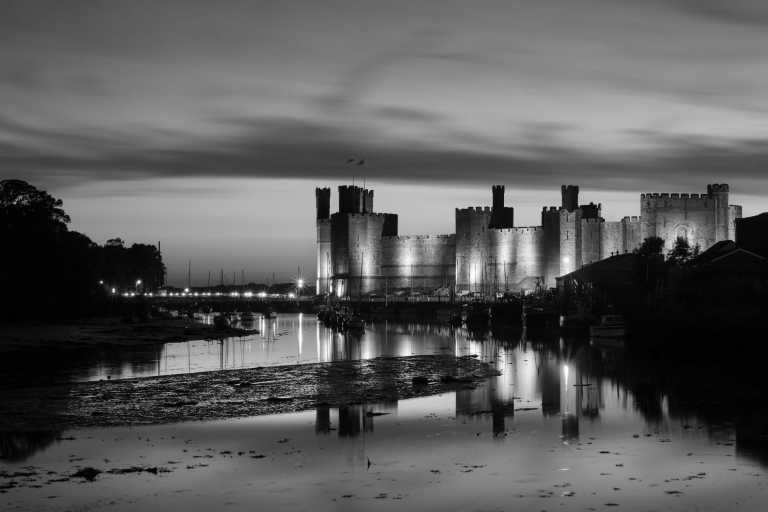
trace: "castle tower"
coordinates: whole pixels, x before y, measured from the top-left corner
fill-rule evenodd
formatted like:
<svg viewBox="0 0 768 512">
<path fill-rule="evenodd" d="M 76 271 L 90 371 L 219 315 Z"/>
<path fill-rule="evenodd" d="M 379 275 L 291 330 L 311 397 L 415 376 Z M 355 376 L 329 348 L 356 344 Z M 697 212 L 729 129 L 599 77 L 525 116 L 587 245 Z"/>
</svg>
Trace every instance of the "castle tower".
<svg viewBox="0 0 768 512">
<path fill-rule="evenodd" d="M 330 293 L 332 269 L 331 252 L 331 234 L 330 211 L 330 188 L 316 188 L 316 219 L 317 241 L 316 264 L 317 264 L 316 283 L 316 294 L 322 294 Z"/>
<path fill-rule="evenodd" d="M 562 202 L 561 207 L 565 209 L 569 212 L 572 212 L 578 208 L 578 203 L 579 187 L 575 185 L 562 185 L 561 188 Z"/>
<path fill-rule="evenodd" d="M 729 239 L 729 227 L 731 223 L 730 219 L 729 198 L 729 184 L 711 184 L 707 186 L 707 194 L 715 203 L 714 208 L 715 216 L 714 220 L 715 228 L 715 242 Z"/>
<path fill-rule="evenodd" d="M 492 213 L 488 228 L 510 228 L 514 226 L 514 209 L 511 207 L 504 207 L 504 197 L 505 187 L 502 185 L 494 185 L 492 188 Z"/>
<path fill-rule="evenodd" d="M 493 185 L 492 188 L 492 207 L 494 211 L 500 210 L 504 208 L 504 195 L 505 187 L 502 185 Z"/>
</svg>

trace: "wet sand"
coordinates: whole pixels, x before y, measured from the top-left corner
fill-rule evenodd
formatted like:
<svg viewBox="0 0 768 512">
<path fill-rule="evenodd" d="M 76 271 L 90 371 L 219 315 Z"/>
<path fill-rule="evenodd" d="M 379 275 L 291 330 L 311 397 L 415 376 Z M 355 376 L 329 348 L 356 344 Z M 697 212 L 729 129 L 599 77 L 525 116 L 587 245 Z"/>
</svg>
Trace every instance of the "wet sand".
<svg viewBox="0 0 768 512">
<path fill-rule="evenodd" d="M 126 323 L 116 318 L 102 318 L 67 324 L 11 325 L 0 325 L 0 353 L 14 350 L 44 348 L 72 348 L 101 345 L 129 345 L 152 344 L 204 339 L 218 339 L 229 337 L 245 336 L 255 332 L 232 327 L 221 329 L 180 318 L 160 318 L 144 322 Z"/>
<path fill-rule="evenodd" d="M 75 427 L 150 424 L 231 418 L 298 411 L 321 406 L 334 406 L 379 401 L 389 401 L 435 394 L 451 390 L 472 388 L 490 376 L 499 374 L 492 364 L 479 361 L 473 357 L 437 356 L 415 356 L 247 369 L 209 372 L 136 379 L 34 387 L 8 387 L 0 391 L 0 431 L 58 430 Z"/>
</svg>

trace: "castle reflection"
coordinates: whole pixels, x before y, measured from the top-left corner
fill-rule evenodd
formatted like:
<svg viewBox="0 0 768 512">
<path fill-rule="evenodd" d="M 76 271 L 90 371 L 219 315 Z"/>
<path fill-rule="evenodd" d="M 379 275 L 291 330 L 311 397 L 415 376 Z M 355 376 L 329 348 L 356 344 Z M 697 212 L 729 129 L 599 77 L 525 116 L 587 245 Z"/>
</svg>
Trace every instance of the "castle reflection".
<svg viewBox="0 0 768 512">
<path fill-rule="evenodd" d="M 578 442 L 590 423 L 623 421 L 631 434 L 646 432 L 665 433 L 684 424 L 699 427 L 716 441 L 736 442 L 737 452 L 768 462 L 764 431 L 768 432 L 768 411 L 762 401 L 734 402 L 733 396 L 746 389 L 755 390 L 755 375 L 734 373 L 726 385 L 702 386 L 708 381 L 701 370 L 674 366 L 645 365 L 640 361 L 626 360 L 624 352 L 599 350 L 582 341 L 516 331 L 502 332 L 476 332 L 439 325 L 384 322 L 369 325 L 360 337 L 332 331 L 308 315 L 282 315 L 277 319 L 257 321 L 263 329 L 260 334 L 249 338 L 164 344 L 152 347 L 122 347 L 62 353 L 53 358 L 36 355 L 31 359 L 9 354 L 0 364 L 5 380 L 21 388 L 26 378 L 72 381 L 111 377 L 152 375 L 272 365 L 359 360 L 384 356 L 439 355 L 473 356 L 494 365 L 499 374 L 473 386 L 460 386 L 438 397 L 424 397 L 419 403 L 449 398 L 456 421 L 477 423 L 479 430 L 501 437 L 522 424 L 560 424 L 557 433 L 565 444 Z M 351 438 L 372 433 L 380 414 L 403 415 L 403 404 L 396 401 L 388 403 L 358 403 L 316 408 L 314 429 L 317 434 Z M 0 435 L 0 458 L 17 458 L 50 441 L 51 437 L 4 433 Z M 6 386 L 0 393 L 14 393 L 13 387 Z M 9 371 L 16 371 L 17 379 L 8 378 Z M 382 382 L 394 376 L 380 375 Z"/>
</svg>

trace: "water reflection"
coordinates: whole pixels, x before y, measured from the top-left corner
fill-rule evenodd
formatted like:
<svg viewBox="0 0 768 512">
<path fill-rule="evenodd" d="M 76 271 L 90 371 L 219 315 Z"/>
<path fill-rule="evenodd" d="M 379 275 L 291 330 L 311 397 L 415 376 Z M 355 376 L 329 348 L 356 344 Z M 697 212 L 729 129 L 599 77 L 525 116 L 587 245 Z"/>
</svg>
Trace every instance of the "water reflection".
<svg viewBox="0 0 768 512">
<path fill-rule="evenodd" d="M 435 354 L 474 356 L 493 364 L 500 374 L 478 385 L 461 387 L 440 397 L 422 400 L 450 400 L 456 420 L 477 425 L 478 431 L 502 438 L 518 426 L 533 421 L 556 427 L 554 431 L 561 442 L 570 445 L 585 441 L 584 433 L 603 423 L 614 426 L 626 435 L 663 434 L 685 431 L 704 433 L 716 442 L 736 443 L 737 452 L 765 462 L 768 411 L 761 401 L 745 403 L 732 400 L 730 394 L 742 389 L 754 389 L 755 377 L 746 373 L 729 381 L 730 387 L 715 385 L 703 388 L 708 381 L 702 370 L 648 366 L 626 360 L 622 351 L 597 349 L 579 340 L 551 339 L 527 339 L 527 332 L 477 333 L 437 325 L 382 322 L 369 326 L 361 337 L 331 331 L 308 315 L 282 315 L 275 319 L 256 318 L 261 333 L 244 339 L 174 343 L 151 347 L 98 348 L 86 353 L 61 351 L 59 358 L 43 358 L 42 367 L 65 379 L 84 380 L 178 373 L 269 365 L 356 360 L 378 357 Z M 400 414 L 400 403 L 347 404 L 337 408 L 321 406 L 314 413 L 314 431 L 319 435 L 353 438 L 372 433 L 381 413 Z M 49 436 L 20 438 L 17 433 L 0 437 L 0 457 L 17 458 L 51 441 Z M 329 381 L 319 387 L 334 385 Z"/>
</svg>

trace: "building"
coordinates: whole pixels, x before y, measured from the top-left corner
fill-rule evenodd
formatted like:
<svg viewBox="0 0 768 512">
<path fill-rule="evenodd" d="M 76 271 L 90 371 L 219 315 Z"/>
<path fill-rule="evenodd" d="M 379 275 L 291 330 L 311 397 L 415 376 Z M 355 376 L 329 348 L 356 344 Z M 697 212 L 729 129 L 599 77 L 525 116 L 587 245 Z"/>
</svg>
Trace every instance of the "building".
<svg viewBox="0 0 768 512">
<path fill-rule="evenodd" d="M 455 209 L 455 233 L 440 235 L 398 236 L 398 214 L 374 212 L 373 190 L 355 186 L 339 186 L 339 212 L 330 214 L 330 188 L 316 188 L 317 234 L 317 291 L 342 297 L 391 292 L 398 289 L 420 290 L 432 293 L 454 290 L 458 293 L 477 292 L 483 294 L 555 286 L 555 279 L 593 262 L 632 251 L 647 237 L 657 236 L 665 240 L 665 250 L 671 249 L 676 239 L 681 237 L 705 250 L 721 240 L 735 239 L 735 220 L 741 217 L 741 206 L 728 205 L 729 187 L 725 184 L 708 185 L 706 194 L 640 194 L 640 217 L 625 217 L 618 221 L 607 221 L 602 217 L 601 204 L 579 204 L 579 186 L 564 184 L 561 188 L 561 205 L 542 208 L 541 225 L 524 227 L 514 226 L 514 209 L 504 205 L 504 187 L 499 185 L 492 187 L 492 206 Z"/>
</svg>

